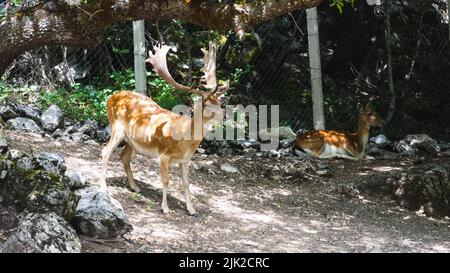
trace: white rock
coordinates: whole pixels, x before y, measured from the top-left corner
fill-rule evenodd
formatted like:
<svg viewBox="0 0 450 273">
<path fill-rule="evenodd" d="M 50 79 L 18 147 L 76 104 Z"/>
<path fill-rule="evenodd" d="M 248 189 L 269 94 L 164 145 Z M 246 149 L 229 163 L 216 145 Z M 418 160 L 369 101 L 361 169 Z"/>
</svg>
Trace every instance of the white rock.
<svg viewBox="0 0 450 273">
<path fill-rule="evenodd" d="M 390 144 L 391 142 L 385 135 L 381 134 L 378 135 L 374 137 L 370 138 L 370 141 L 374 143 L 379 145 L 386 144 Z"/>
<path fill-rule="evenodd" d="M 41 213 L 30 213 L 20 222 L 17 229 L 8 239 L 3 246 L 0 252 L 7 253 L 77 253 L 81 252 L 81 245 L 74 229 L 61 217 L 53 213 L 39 214 Z"/>
<path fill-rule="evenodd" d="M 75 215 L 72 222 L 79 233 L 92 237 L 99 238 L 114 238 L 123 235 L 132 230 L 132 226 L 125 214 L 119 202 L 111 197 L 107 192 L 101 190 L 97 187 L 88 187 L 75 192 L 81 197 L 78 204 Z"/>
<path fill-rule="evenodd" d="M 27 118 L 20 117 L 12 119 L 11 119 L 6 122 L 13 127 L 13 129 L 21 132 L 38 133 L 40 134 L 44 132 L 43 131 L 36 123 L 36 122 L 31 119 Z"/>
<path fill-rule="evenodd" d="M 235 167 L 234 167 L 227 163 L 220 165 L 220 169 L 226 172 L 231 173 L 237 173 L 240 171 Z"/>
<path fill-rule="evenodd" d="M 58 128 L 63 124 L 64 113 L 62 111 L 59 107 L 55 105 L 51 105 L 46 111 L 42 113 L 41 118 L 41 122 L 43 129 L 47 130 L 51 132 L 55 131 Z"/>
<path fill-rule="evenodd" d="M 66 175 L 69 179 L 69 185 L 70 189 L 74 189 L 83 188 L 86 184 L 86 179 L 82 173 L 78 172 L 68 172 L 70 173 L 66 173 Z"/>
</svg>

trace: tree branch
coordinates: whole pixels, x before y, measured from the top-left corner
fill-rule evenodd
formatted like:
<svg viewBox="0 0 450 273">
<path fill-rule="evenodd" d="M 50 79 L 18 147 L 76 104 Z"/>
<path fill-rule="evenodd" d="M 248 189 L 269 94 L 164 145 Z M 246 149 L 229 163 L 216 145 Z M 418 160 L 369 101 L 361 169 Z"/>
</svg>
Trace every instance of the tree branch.
<svg viewBox="0 0 450 273">
<path fill-rule="evenodd" d="M 309 8 L 318 5 L 322 0 L 270 0 L 252 1 L 243 5 L 231 4 L 210 4 L 210 1 L 186 0 L 155 0 L 151 1 L 137 0 L 110 0 L 88 1 L 84 4 L 79 0 L 55 0 L 52 9 L 46 9 L 41 1 L 35 5 L 21 10 L 9 15 L 6 20 L 0 23 L 0 73 L 0 77 L 15 59 L 26 51 L 46 45 L 57 45 L 87 47 L 94 47 L 99 43 L 102 30 L 106 27 L 124 21 L 139 20 L 143 19 L 153 21 L 171 19 L 182 19 L 194 24 L 217 30 L 225 30 L 234 29 L 240 37 L 244 34 L 246 29 L 278 16 L 295 10 Z"/>
</svg>

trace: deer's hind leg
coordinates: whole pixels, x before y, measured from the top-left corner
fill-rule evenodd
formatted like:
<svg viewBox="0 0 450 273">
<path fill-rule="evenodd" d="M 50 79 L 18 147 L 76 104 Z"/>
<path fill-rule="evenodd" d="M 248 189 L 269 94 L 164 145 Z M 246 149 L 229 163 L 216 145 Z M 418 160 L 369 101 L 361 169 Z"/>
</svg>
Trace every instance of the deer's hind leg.
<svg viewBox="0 0 450 273">
<path fill-rule="evenodd" d="M 138 186 L 135 182 L 133 176 L 131 168 L 130 163 L 131 158 L 134 156 L 135 152 L 133 146 L 129 143 L 128 142 L 122 151 L 120 157 L 121 159 L 126 173 L 129 186 L 132 190 L 136 192 L 140 192 L 140 190 Z"/>
</svg>

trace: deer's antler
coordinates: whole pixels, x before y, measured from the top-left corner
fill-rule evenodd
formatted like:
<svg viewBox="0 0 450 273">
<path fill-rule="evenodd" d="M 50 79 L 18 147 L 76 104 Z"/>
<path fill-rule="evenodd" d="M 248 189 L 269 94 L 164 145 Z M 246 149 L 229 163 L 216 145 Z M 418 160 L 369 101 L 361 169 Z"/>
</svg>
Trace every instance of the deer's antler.
<svg viewBox="0 0 450 273">
<path fill-rule="evenodd" d="M 201 70 L 204 74 L 202 78 L 202 80 L 205 84 L 201 87 L 203 87 L 210 90 L 214 90 L 217 88 L 216 67 L 216 57 L 217 45 L 211 41 L 209 43 L 209 50 L 201 49 L 204 55 L 204 65 L 202 69 Z"/>
<path fill-rule="evenodd" d="M 217 46 L 214 42 L 210 41 L 209 43 L 209 47 L 208 51 L 202 49 L 204 56 L 204 65 L 201 70 L 204 74 L 201 80 L 205 83 L 200 87 L 213 91 L 209 94 L 211 95 L 217 92 L 224 93 L 229 89 L 229 80 L 224 85 L 220 86 L 218 84 L 216 74 L 216 60 Z"/>
<path fill-rule="evenodd" d="M 149 54 L 149 58 L 145 61 L 151 63 L 153 67 L 156 74 L 158 75 L 168 83 L 172 85 L 175 89 L 192 93 L 197 94 L 201 94 L 199 91 L 192 87 L 187 86 L 180 84 L 174 80 L 169 71 L 167 65 L 167 53 L 171 48 L 166 45 L 160 46 L 154 46 L 154 54 L 150 49 Z"/>
<path fill-rule="evenodd" d="M 218 84 L 216 74 L 216 58 L 217 46 L 214 42 L 209 42 L 209 49 L 208 51 L 201 49 L 204 54 L 204 65 L 201 70 L 204 74 L 201 79 L 202 84 L 198 87 L 209 90 L 211 92 L 204 92 L 197 89 L 192 86 L 191 87 L 180 84 L 173 79 L 168 69 L 167 62 L 167 52 L 171 49 L 168 45 L 156 46 L 154 48 L 155 53 L 149 50 L 149 58 L 145 61 L 152 64 L 155 72 L 158 75 L 168 83 L 172 85 L 175 89 L 192 93 L 204 96 L 209 96 L 215 94 L 216 92 L 225 93 L 229 88 L 229 81 L 225 82 L 225 84 L 220 86 Z"/>
</svg>

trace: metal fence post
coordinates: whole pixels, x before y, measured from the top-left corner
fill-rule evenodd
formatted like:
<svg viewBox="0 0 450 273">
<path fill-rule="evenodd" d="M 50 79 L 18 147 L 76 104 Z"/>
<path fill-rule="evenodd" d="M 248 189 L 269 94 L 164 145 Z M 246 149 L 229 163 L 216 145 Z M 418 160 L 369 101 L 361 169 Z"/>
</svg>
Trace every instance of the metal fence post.
<svg viewBox="0 0 450 273">
<path fill-rule="evenodd" d="M 314 127 L 316 130 L 325 129 L 325 125 L 323 105 L 322 79 L 321 70 L 320 50 L 319 37 L 319 29 L 317 12 L 317 8 L 306 9 L 307 15 L 308 43 L 309 51 L 310 68 L 311 78 L 312 97 L 313 107 L 313 115 Z"/>
<path fill-rule="evenodd" d="M 134 53 L 134 62 L 135 84 L 135 91 L 146 95 L 147 92 L 146 75 L 145 58 L 146 60 L 145 33 L 145 27 L 144 20 L 133 21 L 133 31 Z"/>
</svg>

